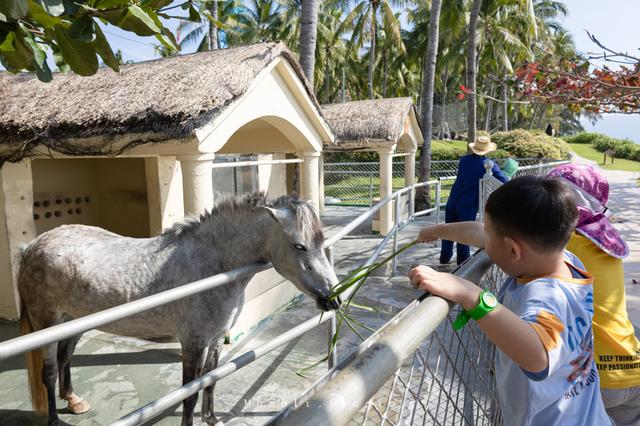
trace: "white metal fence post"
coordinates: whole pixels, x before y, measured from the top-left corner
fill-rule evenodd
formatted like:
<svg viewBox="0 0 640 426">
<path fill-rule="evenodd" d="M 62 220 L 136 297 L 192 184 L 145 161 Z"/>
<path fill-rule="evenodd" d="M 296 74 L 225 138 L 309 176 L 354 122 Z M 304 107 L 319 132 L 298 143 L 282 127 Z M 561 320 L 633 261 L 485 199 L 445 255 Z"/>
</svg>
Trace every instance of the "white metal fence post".
<svg viewBox="0 0 640 426">
<path fill-rule="evenodd" d="M 335 315 L 329 320 L 328 331 L 328 341 L 327 345 L 328 363 L 328 369 L 332 369 L 337 363 L 337 344 L 333 351 L 331 350 L 333 338 L 337 330 L 336 320 Z M 330 247 L 326 247 L 325 252 L 329 262 L 332 268 L 334 268 L 334 253 L 333 246 L 328 246 Z"/>
<path fill-rule="evenodd" d="M 395 199 L 396 206 L 395 204 L 395 229 L 394 234 L 393 253 L 397 252 L 398 248 L 398 233 L 401 221 L 400 222 L 401 206 L 401 201 L 402 195 L 399 193 Z M 392 260 L 392 275 L 395 275 L 397 271 L 397 256 L 394 256 Z"/>
</svg>

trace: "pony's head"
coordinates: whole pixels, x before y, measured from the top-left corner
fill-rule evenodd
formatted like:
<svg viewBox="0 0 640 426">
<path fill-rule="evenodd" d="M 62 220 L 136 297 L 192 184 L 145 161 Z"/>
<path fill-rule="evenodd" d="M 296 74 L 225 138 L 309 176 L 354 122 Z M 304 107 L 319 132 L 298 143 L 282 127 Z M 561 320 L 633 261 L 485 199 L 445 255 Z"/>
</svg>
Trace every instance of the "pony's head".
<svg viewBox="0 0 640 426">
<path fill-rule="evenodd" d="M 314 208 L 308 203 L 294 197 L 281 197 L 269 206 L 261 206 L 274 222 L 269 228 L 268 243 L 271 256 L 270 261 L 278 272 L 293 283 L 301 291 L 315 300 L 318 308 L 325 311 L 337 309 L 340 305 L 340 299 L 329 300 L 331 289 L 338 281 L 335 273 L 327 258 L 323 247 L 324 237 L 320 220 Z"/>
</svg>

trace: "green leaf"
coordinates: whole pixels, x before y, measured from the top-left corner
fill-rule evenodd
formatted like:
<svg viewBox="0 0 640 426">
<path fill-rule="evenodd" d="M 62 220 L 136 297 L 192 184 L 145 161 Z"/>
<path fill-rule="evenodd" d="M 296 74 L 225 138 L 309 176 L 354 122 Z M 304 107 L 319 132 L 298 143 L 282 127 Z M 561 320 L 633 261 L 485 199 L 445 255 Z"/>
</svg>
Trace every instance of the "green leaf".
<svg viewBox="0 0 640 426">
<path fill-rule="evenodd" d="M 229 27 L 221 22 L 221 21 L 215 19 L 208 10 L 202 8 L 201 13 L 205 15 L 210 22 L 214 24 L 217 28 L 225 30 L 229 30 Z"/>
<path fill-rule="evenodd" d="M 71 37 L 66 29 L 60 25 L 56 25 L 54 29 L 56 42 L 65 61 L 75 73 L 84 76 L 94 75 L 98 68 L 98 63 L 95 50 L 91 44 L 74 39 Z"/>
<path fill-rule="evenodd" d="M 19 19 L 27 15 L 29 11 L 29 6 L 27 0 L 0 0 L 0 21 L 7 22 L 14 21 Z"/>
<path fill-rule="evenodd" d="M 200 22 L 201 20 L 200 14 L 198 12 L 190 3 L 189 8 L 189 16 L 188 20 L 191 21 L 196 22 Z"/>
<path fill-rule="evenodd" d="M 50 14 L 38 3 L 33 0 L 29 0 L 30 14 L 32 19 L 38 24 L 45 28 L 53 29 L 56 24 L 64 24 L 61 18 L 54 16 Z"/>
<path fill-rule="evenodd" d="M 77 12 L 80 7 L 80 5 L 74 0 L 63 0 L 64 10 L 64 14 L 69 16 L 73 15 Z"/>
<path fill-rule="evenodd" d="M 53 16 L 59 16 L 65 13 L 65 7 L 62 0 L 38 0 L 46 12 Z"/>
<path fill-rule="evenodd" d="M 173 0 L 143 0 L 141 3 L 142 6 L 147 6 L 155 10 L 160 9 L 167 6 L 171 4 Z"/>
<path fill-rule="evenodd" d="M 17 32 L 12 31 L 6 36 L 4 41 L 0 46 L 0 59 L 7 70 L 14 73 L 18 72 L 29 67 L 33 59 L 33 53 L 26 43 L 21 35 Z"/>
<path fill-rule="evenodd" d="M 172 51 L 178 51 L 180 50 L 176 41 L 173 35 L 170 31 L 163 27 L 161 34 L 156 34 L 156 38 L 167 48 Z"/>
<path fill-rule="evenodd" d="M 60 72 L 66 73 L 70 71 L 70 67 L 69 66 L 65 61 L 58 47 L 55 43 L 52 43 L 51 46 L 53 53 L 54 60 Z"/>
<path fill-rule="evenodd" d="M 88 43 L 94 41 L 96 37 L 95 32 L 95 23 L 91 17 L 87 16 L 82 16 L 75 20 L 69 29 L 69 34 L 72 38 Z"/>
<path fill-rule="evenodd" d="M 127 12 L 123 18 L 118 21 L 116 25 L 125 30 L 131 31 L 140 36 L 148 36 L 161 33 L 161 28 L 154 22 L 154 18 L 158 19 L 154 11 L 147 7 L 142 8 L 136 5 L 131 5 L 127 10 Z"/>
<path fill-rule="evenodd" d="M 100 56 L 106 65 L 115 71 L 119 73 L 119 63 L 112 50 L 110 46 L 99 25 L 95 25 L 95 33 L 96 37 L 93 43 L 93 45 L 96 51 Z"/>
<path fill-rule="evenodd" d="M 47 62 L 46 53 L 38 45 L 33 38 L 27 31 L 24 39 L 26 43 L 31 49 L 33 53 L 33 58 L 32 65 L 36 72 L 38 79 L 44 82 L 50 82 L 52 79 L 52 73 Z"/>
</svg>

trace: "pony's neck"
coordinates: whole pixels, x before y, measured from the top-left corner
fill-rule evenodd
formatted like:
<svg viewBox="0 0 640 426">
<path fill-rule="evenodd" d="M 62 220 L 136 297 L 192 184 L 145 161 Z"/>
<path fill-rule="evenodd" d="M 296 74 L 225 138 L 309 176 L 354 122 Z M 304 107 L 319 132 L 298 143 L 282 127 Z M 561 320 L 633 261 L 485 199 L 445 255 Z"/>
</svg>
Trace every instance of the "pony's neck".
<svg viewBox="0 0 640 426">
<path fill-rule="evenodd" d="M 253 210 L 239 210 L 231 214 L 206 216 L 197 224 L 193 234 L 199 241 L 207 246 L 212 244 L 223 270 L 231 270 L 253 262 L 266 261 L 270 257 L 267 245 L 268 232 L 271 225 L 269 218 L 263 213 Z"/>
</svg>

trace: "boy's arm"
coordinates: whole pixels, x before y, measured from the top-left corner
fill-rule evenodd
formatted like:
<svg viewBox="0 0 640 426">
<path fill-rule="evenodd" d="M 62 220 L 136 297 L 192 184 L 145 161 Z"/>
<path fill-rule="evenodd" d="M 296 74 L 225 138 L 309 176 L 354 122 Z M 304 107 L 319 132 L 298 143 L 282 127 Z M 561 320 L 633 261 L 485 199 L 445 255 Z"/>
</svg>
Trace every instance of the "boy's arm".
<svg viewBox="0 0 640 426">
<path fill-rule="evenodd" d="M 502 305 L 499 306 L 476 322 L 483 331 L 494 343 L 500 349 L 524 370 L 534 373 L 544 371 L 549 365 L 548 354 L 540 338 L 531 325 Z M 466 310 L 471 310 L 478 304 L 481 289 L 473 283 L 451 274 L 438 272 L 428 267 L 420 265 L 409 271 L 409 277 L 413 286 L 460 304 Z"/>
<path fill-rule="evenodd" d="M 480 248 L 484 248 L 486 239 L 483 223 L 475 221 L 460 222 L 441 224 L 425 227 L 420 231 L 417 242 L 428 242 L 440 239 L 453 241 Z"/>
</svg>

